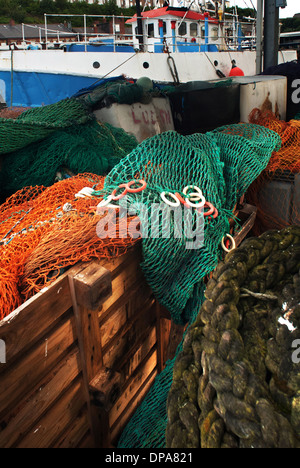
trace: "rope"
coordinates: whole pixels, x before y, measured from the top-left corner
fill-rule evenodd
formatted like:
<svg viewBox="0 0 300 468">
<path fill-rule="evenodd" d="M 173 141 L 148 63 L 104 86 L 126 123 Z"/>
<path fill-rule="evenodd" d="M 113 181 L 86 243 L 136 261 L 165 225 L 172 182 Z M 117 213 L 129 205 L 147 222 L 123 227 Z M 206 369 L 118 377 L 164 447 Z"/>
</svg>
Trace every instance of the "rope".
<svg viewBox="0 0 300 468">
<path fill-rule="evenodd" d="M 172 76 L 172 77 L 175 84 L 179 84 L 180 83 L 177 69 L 174 58 L 170 55 L 170 53 L 167 48 L 168 54 L 167 62 Z M 172 66 L 171 64 L 172 61 Z M 172 67 L 173 65 L 173 69 Z"/>
<path fill-rule="evenodd" d="M 175 362 L 173 383 L 168 398 L 168 421 L 166 440 L 168 448 L 300 448 L 299 430 L 300 426 L 299 401 L 299 365 L 292 362 L 293 342 L 300 337 L 299 323 L 300 275 L 300 226 L 292 226 L 281 231 L 267 231 L 259 238 L 249 238 L 237 249 L 228 254 L 218 266 L 207 286 L 205 294 L 206 299 L 195 322 L 189 329 L 183 345 L 183 350 Z M 259 293 L 254 296 L 242 297 L 241 290 Z M 281 322 L 289 320 L 290 329 Z M 277 304 L 273 301 L 276 294 Z"/>
</svg>

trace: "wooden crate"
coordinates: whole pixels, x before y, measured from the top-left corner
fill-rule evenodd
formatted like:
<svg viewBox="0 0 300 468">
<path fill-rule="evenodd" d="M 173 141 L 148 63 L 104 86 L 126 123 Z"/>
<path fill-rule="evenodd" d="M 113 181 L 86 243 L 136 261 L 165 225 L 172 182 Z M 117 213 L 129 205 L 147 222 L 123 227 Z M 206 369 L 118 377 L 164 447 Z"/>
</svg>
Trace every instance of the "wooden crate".
<svg viewBox="0 0 300 468">
<path fill-rule="evenodd" d="M 124 256 L 110 261 L 96 261 L 75 266 L 48 287 L 14 311 L 0 323 L 0 343 L 5 343 L 6 353 L 6 363 L 0 363 L 0 448 L 66 448 L 113 447 L 129 419 L 150 388 L 158 372 L 162 370 L 165 363 L 171 323 L 163 314 L 143 276 L 140 268 L 141 250 L 140 244 Z"/>
</svg>

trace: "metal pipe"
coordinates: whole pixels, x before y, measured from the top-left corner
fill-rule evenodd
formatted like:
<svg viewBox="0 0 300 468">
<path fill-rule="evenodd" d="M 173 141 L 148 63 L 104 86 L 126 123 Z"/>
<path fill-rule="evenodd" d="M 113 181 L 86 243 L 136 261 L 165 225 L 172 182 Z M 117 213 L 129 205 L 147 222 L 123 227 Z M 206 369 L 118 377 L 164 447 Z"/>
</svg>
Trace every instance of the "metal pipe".
<svg viewBox="0 0 300 468">
<path fill-rule="evenodd" d="M 278 63 L 279 37 L 279 6 L 278 8 L 276 0 L 265 0 L 264 17 L 264 64 L 263 69 L 265 70 L 272 66 L 276 66 Z"/>
<path fill-rule="evenodd" d="M 47 14 L 44 14 L 45 24 L 45 41 L 46 47 L 45 45 L 46 50 L 48 49 L 48 45 L 47 43 L 48 39 L 47 32 Z"/>
<path fill-rule="evenodd" d="M 262 58 L 263 46 L 262 48 L 263 42 L 263 12 L 264 0 L 257 0 L 257 11 L 256 32 L 256 73 L 257 75 L 261 73 L 262 69 Z"/>
<path fill-rule="evenodd" d="M 138 35 L 139 47 L 142 52 L 144 48 L 143 29 L 142 18 L 141 13 L 140 0 L 136 0 L 136 4 L 137 22 Z"/>
<path fill-rule="evenodd" d="M 85 49 L 85 53 L 87 50 L 87 27 L 86 16 L 84 13 L 84 33 Z"/>
</svg>

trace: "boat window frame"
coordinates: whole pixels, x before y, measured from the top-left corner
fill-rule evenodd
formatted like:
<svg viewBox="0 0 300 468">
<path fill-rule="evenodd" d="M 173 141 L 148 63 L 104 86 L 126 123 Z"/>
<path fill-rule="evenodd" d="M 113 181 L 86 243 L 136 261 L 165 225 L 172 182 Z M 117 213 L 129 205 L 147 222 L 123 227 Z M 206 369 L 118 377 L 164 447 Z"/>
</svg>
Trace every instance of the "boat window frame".
<svg viewBox="0 0 300 468">
<path fill-rule="evenodd" d="M 187 23 L 186 21 L 182 21 L 178 27 L 177 29 L 178 33 L 178 36 L 183 37 L 187 36 Z M 185 28 L 185 33 L 183 34 L 180 33 L 180 29 L 183 25 Z"/>
<path fill-rule="evenodd" d="M 214 25 L 211 29 L 211 40 L 214 41 L 218 41 L 219 39 L 219 27 L 215 26 Z"/>
<path fill-rule="evenodd" d="M 147 29 L 146 34 L 148 38 L 155 38 L 155 26 L 154 22 L 151 22 L 146 24 Z M 150 26 L 152 30 L 151 33 L 152 34 L 149 34 L 149 30 Z"/>
<path fill-rule="evenodd" d="M 189 24 L 189 33 L 190 37 L 198 37 L 199 33 L 198 35 L 198 29 L 199 23 L 195 21 L 194 21 Z M 196 25 L 196 34 L 192 33 L 192 26 L 193 26 Z"/>
</svg>

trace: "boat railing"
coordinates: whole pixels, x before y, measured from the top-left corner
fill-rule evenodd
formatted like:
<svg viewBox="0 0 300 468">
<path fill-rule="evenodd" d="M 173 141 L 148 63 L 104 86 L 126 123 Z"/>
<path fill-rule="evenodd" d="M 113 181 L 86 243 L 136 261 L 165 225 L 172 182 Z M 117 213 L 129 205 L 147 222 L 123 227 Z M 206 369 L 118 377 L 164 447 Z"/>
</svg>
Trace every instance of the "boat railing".
<svg viewBox="0 0 300 468">
<path fill-rule="evenodd" d="M 25 27 L 38 29 L 39 33 L 39 42 L 43 45 L 42 49 L 57 48 L 65 48 L 66 41 L 71 44 L 80 44 L 84 51 L 88 51 L 90 45 L 101 45 L 102 40 L 104 45 L 111 45 L 113 51 L 117 51 L 117 46 L 123 44 L 130 45 L 136 50 L 140 49 L 141 47 L 138 35 L 124 30 L 127 19 L 131 19 L 131 16 L 81 15 L 44 14 L 45 22 L 44 26 L 31 25 L 22 23 L 23 48 L 28 47 L 33 42 L 25 39 Z M 252 22 L 252 34 L 245 36 L 241 34 L 243 24 L 247 24 L 248 28 L 250 23 L 237 23 L 232 20 L 215 23 L 218 28 L 217 34 L 208 34 L 207 29 L 204 33 L 203 26 L 197 35 L 179 35 L 173 32 L 171 36 L 165 33 L 157 36 L 144 34 L 147 30 L 148 18 L 144 19 L 143 51 L 147 52 L 190 52 L 203 51 L 234 50 L 255 49 L 255 29 Z M 79 17 L 83 18 L 83 23 L 82 32 L 70 31 L 71 32 L 55 30 L 49 23 L 49 17 L 61 17 L 65 18 L 72 17 Z M 111 32 L 107 33 L 101 32 L 91 32 L 88 27 L 88 22 L 90 18 L 100 21 L 98 24 L 108 23 Z M 158 21 L 160 20 L 166 21 L 165 17 L 160 18 L 154 18 Z M 184 19 L 178 22 L 183 23 Z"/>
</svg>

